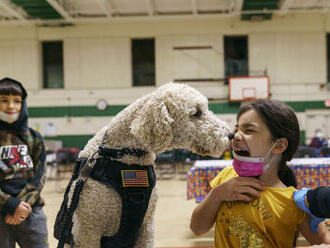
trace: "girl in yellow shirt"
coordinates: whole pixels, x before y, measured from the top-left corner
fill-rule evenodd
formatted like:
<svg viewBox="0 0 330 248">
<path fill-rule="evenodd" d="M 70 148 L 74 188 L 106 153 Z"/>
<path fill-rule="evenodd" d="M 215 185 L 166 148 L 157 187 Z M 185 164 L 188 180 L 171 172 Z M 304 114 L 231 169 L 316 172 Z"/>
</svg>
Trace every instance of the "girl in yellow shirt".
<svg viewBox="0 0 330 248">
<path fill-rule="evenodd" d="M 293 171 L 286 165 L 286 161 L 291 160 L 299 144 L 300 131 L 297 118 L 292 109 L 281 102 L 270 100 L 263 100 L 250 103 L 241 107 L 237 115 L 237 125 L 235 126 L 232 147 L 234 156 L 233 165 L 222 170 L 219 174 L 211 183 L 212 189 L 202 203 L 196 207 L 192 214 L 190 227 L 197 236 L 206 232 L 215 224 L 215 247 L 255 248 L 262 247 L 282 248 L 295 247 L 298 230 L 312 244 L 330 243 L 330 235 L 323 223 L 316 226 L 316 230 L 311 231 L 310 217 L 297 207 L 293 200 L 293 193 L 297 184 Z"/>
</svg>

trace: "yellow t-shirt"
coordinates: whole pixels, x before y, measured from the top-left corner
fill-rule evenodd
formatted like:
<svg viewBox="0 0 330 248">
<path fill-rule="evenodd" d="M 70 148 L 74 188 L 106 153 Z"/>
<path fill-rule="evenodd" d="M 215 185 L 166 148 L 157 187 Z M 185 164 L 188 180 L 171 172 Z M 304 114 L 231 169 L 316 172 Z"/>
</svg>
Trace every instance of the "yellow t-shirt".
<svg viewBox="0 0 330 248">
<path fill-rule="evenodd" d="M 216 220 L 215 237 L 215 247 L 228 248 L 288 248 L 293 247 L 294 236 L 297 229 L 297 225 L 303 222 L 306 214 L 296 206 L 293 200 L 293 193 L 296 189 L 293 187 L 284 188 L 266 187 L 265 191 L 261 192 L 261 197 L 250 202 L 239 201 L 223 202 L 219 209 Z M 231 165 L 221 171 L 210 183 L 212 188 L 231 178 L 238 176 Z"/>
</svg>

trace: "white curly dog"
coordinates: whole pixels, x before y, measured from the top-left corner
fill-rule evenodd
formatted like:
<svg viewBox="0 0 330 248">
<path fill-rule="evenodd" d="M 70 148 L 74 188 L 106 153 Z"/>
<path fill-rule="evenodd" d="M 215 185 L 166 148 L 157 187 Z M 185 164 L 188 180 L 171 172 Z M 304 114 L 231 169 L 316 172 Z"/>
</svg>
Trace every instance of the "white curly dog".
<svg viewBox="0 0 330 248">
<path fill-rule="evenodd" d="M 86 145 L 84 149 L 80 152 L 79 157 L 91 157 L 95 155 L 102 140 L 107 148 L 124 148 L 141 149 L 147 152 L 144 156 L 125 155 L 118 160 L 127 164 L 153 165 L 156 154 L 176 148 L 184 148 L 199 154 L 206 155 L 220 156 L 229 144 L 228 135 L 230 131 L 228 125 L 213 114 L 208 108 L 208 99 L 193 88 L 185 84 L 168 83 L 137 100 L 114 117 L 110 123 L 99 131 Z M 112 236 L 116 234 L 120 225 L 122 206 L 121 198 L 115 190 L 89 177 L 85 183 L 80 195 L 80 199 L 73 217 L 72 233 L 75 247 L 80 248 L 100 248 L 100 239 L 104 236 Z M 157 186 L 152 192 L 147 210 L 140 228 L 138 237 L 135 243 L 134 248 L 149 248 L 154 247 L 154 216 L 158 194 Z M 72 194 L 73 183 L 71 189 L 71 198 Z"/>
</svg>

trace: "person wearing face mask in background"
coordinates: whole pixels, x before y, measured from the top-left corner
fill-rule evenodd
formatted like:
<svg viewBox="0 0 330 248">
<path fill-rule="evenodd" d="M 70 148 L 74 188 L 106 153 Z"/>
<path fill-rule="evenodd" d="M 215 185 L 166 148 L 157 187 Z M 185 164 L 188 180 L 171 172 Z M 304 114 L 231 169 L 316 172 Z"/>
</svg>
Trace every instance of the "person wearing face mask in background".
<svg viewBox="0 0 330 248">
<path fill-rule="evenodd" d="M 212 189 L 202 203 L 193 210 L 190 226 L 192 231 L 197 235 L 205 234 L 215 223 L 215 247 L 247 247 L 280 248 L 295 247 L 298 231 L 302 233 L 306 240 L 312 244 L 330 244 L 330 234 L 323 223 L 318 223 L 316 228 L 310 223 L 311 217 L 295 205 L 293 198 L 293 194 L 296 190 L 297 183 L 293 172 L 286 164 L 294 155 L 298 146 L 300 133 L 298 121 L 292 109 L 279 101 L 261 100 L 242 106 L 237 115 L 237 124 L 234 130 L 234 136 L 232 140 L 232 147 L 234 156 L 233 165 L 222 170 L 211 182 Z"/>
<path fill-rule="evenodd" d="M 9 78 L 0 79 L 0 187 L 0 248 L 14 248 L 17 242 L 21 248 L 39 248 L 48 247 L 47 232 L 47 221 L 42 209 L 44 202 L 40 195 L 45 179 L 45 164 L 46 154 L 42 137 L 39 133 L 28 127 L 28 115 L 26 103 L 27 94 L 21 83 Z"/>
<path fill-rule="evenodd" d="M 321 129 L 316 129 L 315 131 L 315 135 L 312 139 L 309 146 L 312 147 L 319 149 L 323 147 L 327 147 L 328 146 L 328 142 L 327 141 L 324 137 Z"/>
</svg>

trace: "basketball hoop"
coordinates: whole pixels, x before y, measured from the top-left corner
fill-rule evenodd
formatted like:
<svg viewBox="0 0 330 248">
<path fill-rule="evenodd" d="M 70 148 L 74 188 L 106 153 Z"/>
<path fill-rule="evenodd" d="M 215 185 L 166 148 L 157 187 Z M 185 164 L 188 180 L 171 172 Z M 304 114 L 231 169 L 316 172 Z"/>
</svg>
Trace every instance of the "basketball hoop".
<svg viewBox="0 0 330 248">
<path fill-rule="evenodd" d="M 256 88 L 254 87 L 243 87 L 242 90 L 242 99 L 243 99 L 247 101 L 255 100 L 257 98 L 256 93 Z"/>
<path fill-rule="evenodd" d="M 230 77 L 228 87 L 229 85 L 229 101 L 251 101 L 265 99 L 269 99 L 270 95 L 269 88 L 270 88 L 269 83 L 269 76 L 251 76 L 247 77 L 239 76 L 237 77 Z"/>
</svg>

